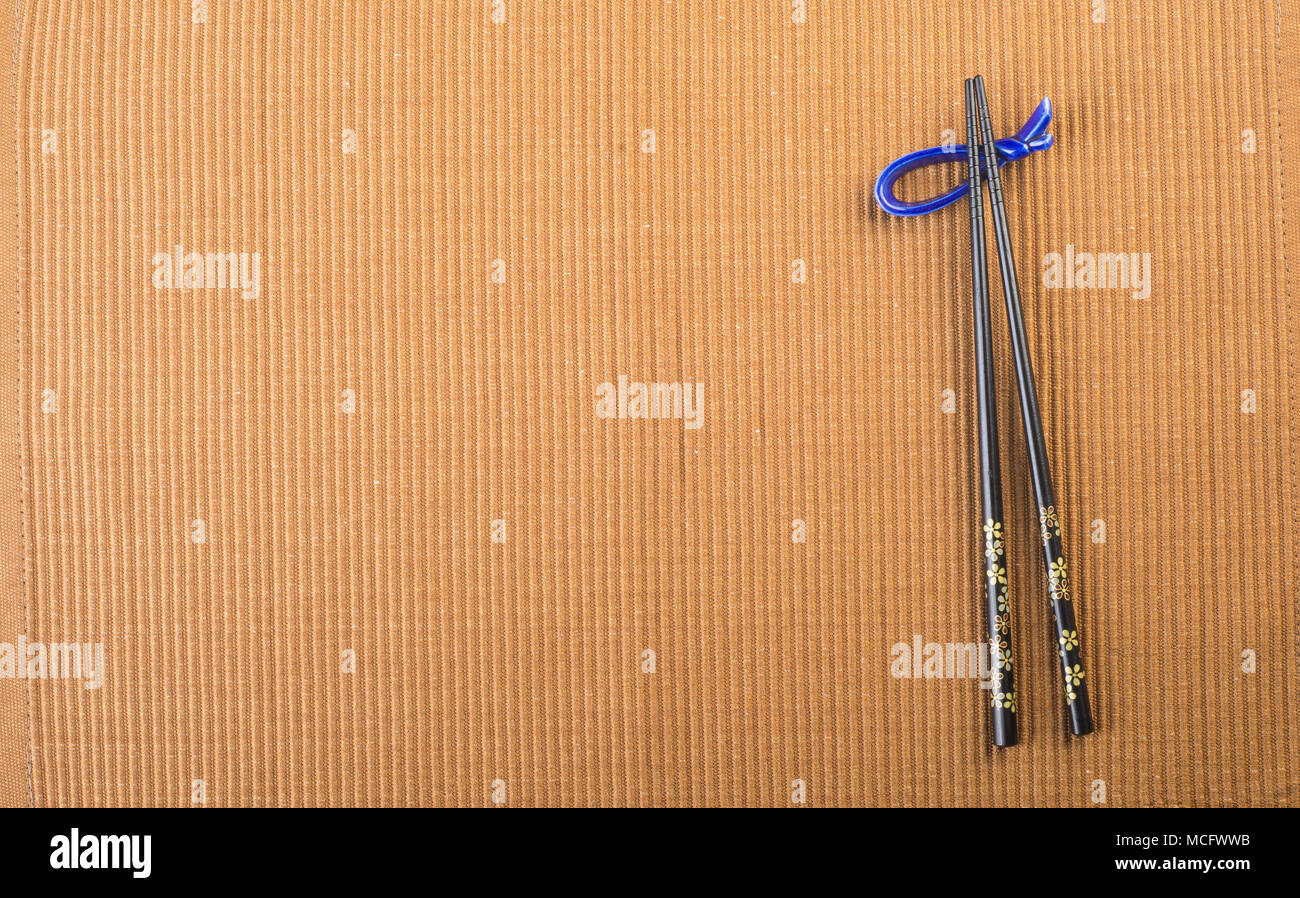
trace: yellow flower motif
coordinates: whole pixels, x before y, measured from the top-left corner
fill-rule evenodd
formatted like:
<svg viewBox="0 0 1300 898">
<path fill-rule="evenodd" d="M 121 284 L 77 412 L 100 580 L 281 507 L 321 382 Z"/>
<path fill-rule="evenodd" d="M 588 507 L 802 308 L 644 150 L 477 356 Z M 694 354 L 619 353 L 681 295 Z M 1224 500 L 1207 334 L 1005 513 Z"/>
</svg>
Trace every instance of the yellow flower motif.
<svg viewBox="0 0 1300 898">
<path fill-rule="evenodd" d="M 1073 703 L 1077 698 L 1076 693 L 1067 686 L 1067 692 L 1066 690 L 1067 698 L 1069 703 Z"/>
<path fill-rule="evenodd" d="M 1054 506 L 1049 506 L 1045 508 L 1040 508 L 1040 524 L 1045 542 L 1051 534 L 1059 537 L 1061 534 L 1059 520 Z"/>
<path fill-rule="evenodd" d="M 1006 568 L 992 563 L 987 572 L 988 578 L 1002 585 L 1007 585 Z"/>
<path fill-rule="evenodd" d="M 990 665 L 995 671 L 993 676 L 1000 681 L 1002 674 L 996 671 L 1010 671 L 1013 665 L 1010 647 L 1005 639 L 998 637 L 990 641 Z"/>
<path fill-rule="evenodd" d="M 1014 691 L 1004 693 L 999 691 L 995 693 L 992 699 L 992 706 L 995 708 L 1002 708 L 1013 713 L 1016 713 L 1016 697 Z"/>
<path fill-rule="evenodd" d="M 1066 559 L 1062 557 L 1051 563 L 1048 574 L 1050 591 L 1054 600 L 1066 601 L 1070 600 Z"/>
<path fill-rule="evenodd" d="M 1068 685 L 1075 686 L 1080 686 L 1084 678 L 1084 673 L 1078 663 L 1072 666 L 1066 665 L 1065 670 L 1065 675 Z"/>
<path fill-rule="evenodd" d="M 1004 554 L 1002 523 L 988 519 L 983 527 L 986 542 L 985 547 L 986 556 L 991 562 Z"/>
<path fill-rule="evenodd" d="M 1077 631 L 1073 630 L 1065 630 L 1059 638 L 1059 640 L 1065 651 L 1069 651 L 1075 649 L 1079 644 Z"/>
</svg>

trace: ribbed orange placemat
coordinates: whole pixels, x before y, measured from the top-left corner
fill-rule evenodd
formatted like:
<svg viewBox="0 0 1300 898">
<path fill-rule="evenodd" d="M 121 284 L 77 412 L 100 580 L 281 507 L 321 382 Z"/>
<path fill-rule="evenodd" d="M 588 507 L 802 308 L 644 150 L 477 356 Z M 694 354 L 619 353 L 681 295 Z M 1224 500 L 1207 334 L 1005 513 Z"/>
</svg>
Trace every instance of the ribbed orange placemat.
<svg viewBox="0 0 1300 898">
<path fill-rule="evenodd" d="M 102 677 L 0 679 L 0 797 L 12 804 L 285 805 L 1296 804 L 1300 782 L 1296 681 L 1295 300 L 1299 9 L 1271 2 L 594 2 L 30 2 L 19 3 L 16 54 L 17 182 L 3 181 L 18 253 L 0 267 L 18 311 L 3 317 L 0 366 L 19 406 L 0 429 L 8 501 L 0 509 L 0 642 L 103 646 Z M 994 754 L 978 681 L 903 653 L 979 639 L 972 360 L 965 211 L 891 220 L 870 199 L 874 175 L 898 154 L 962 136 L 962 77 L 984 74 L 999 133 L 1011 134 L 1043 95 L 1055 102 L 1057 146 L 1003 170 L 1099 730 L 1083 740 L 1066 737 L 1003 318 L 996 315 L 1022 745 Z M 691 385 L 690 399 L 659 419 L 618 417 L 618 382 Z M 1048 286 L 1052 265 L 1133 253 L 1134 269 Z"/>
</svg>

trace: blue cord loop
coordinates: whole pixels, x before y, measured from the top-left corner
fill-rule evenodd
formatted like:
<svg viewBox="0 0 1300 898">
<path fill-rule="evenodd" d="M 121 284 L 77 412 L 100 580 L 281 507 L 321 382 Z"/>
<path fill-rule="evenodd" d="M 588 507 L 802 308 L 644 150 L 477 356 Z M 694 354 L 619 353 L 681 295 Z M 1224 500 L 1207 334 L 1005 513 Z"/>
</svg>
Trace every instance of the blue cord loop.
<svg viewBox="0 0 1300 898">
<path fill-rule="evenodd" d="M 894 184 L 906 174 L 916 169 L 933 165 L 955 162 L 966 163 L 966 144 L 932 147 L 907 154 L 891 162 L 880 174 L 875 184 L 874 192 L 876 200 L 885 211 L 898 216 L 919 216 L 941 209 L 961 199 L 968 192 L 965 180 L 946 193 L 918 202 L 908 202 L 898 199 L 894 194 Z M 1018 132 L 1012 137 L 995 140 L 999 168 L 1011 162 L 1052 146 L 1054 139 L 1051 134 L 1045 133 L 1051 122 L 1052 108 L 1049 98 L 1044 98 Z"/>
</svg>

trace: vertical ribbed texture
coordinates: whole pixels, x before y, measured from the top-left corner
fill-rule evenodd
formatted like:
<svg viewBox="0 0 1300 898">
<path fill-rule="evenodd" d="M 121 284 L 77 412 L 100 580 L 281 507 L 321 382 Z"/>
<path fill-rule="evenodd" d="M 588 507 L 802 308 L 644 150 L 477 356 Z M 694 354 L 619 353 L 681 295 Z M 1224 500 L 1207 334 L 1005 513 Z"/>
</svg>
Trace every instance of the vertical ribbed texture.
<svg viewBox="0 0 1300 898">
<path fill-rule="evenodd" d="M 19 408 L 12 406 L 0 415 L 0 481 L 9 490 L 0 503 L 0 635 L 0 640 L 12 640 L 26 628 L 25 565 L 27 561 L 22 512 L 24 479 Z M 19 382 L 27 379 L 19 372 L 19 281 L 24 251 L 18 241 L 18 201 L 17 156 L 13 165 L 0 164 L 0 243 L 5 251 L 0 254 L 0 324 L 0 381 L 19 398 Z M 19 806 L 32 804 L 28 769 L 29 695 L 25 679 L 0 678 L 0 806 Z M 5 59 L 6 77 L 0 80 L 0 108 L 16 113 L 17 53 Z M 17 5 L 0 4 L 0 40 L 17 45 Z M 16 121 L 12 130 L 16 151 L 21 133 Z M 4 118 L 4 127 L 12 120 Z"/>
<path fill-rule="evenodd" d="M 498 779 L 508 804 L 788 804 L 799 779 L 811 804 L 1090 804 L 1102 779 L 1108 804 L 1294 804 L 1298 784 L 1293 319 L 1294 192 L 1283 197 L 1283 30 L 1275 3 L 1111 3 L 1099 24 L 1089 3 L 809 2 L 801 24 L 788 3 L 504 1 L 504 23 L 483 3 L 211 1 L 198 25 L 190 1 L 22 4 L 18 57 L 19 339 L 26 534 L 26 634 L 31 640 L 104 642 L 108 669 L 99 691 L 60 680 L 29 680 L 32 795 L 38 805 L 190 804 L 197 779 L 211 805 L 489 804 Z M 1012 134 L 1043 95 L 1055 102 L 1057 146 L 1002 171 L 1099 731 L 1068 739 L 1001 303 L 994 317 L 1022 745 L 994 754 L 976 681 L 891 676 L 895 643 L 976 641 L 981 633 L 967 216 L 956 209 L 909 221 L 885 217 L 871 199 L 872 179 L 891 158 L 961 130 L 962 77 L 984 74 L 998 135 Z M 704 426 L 596 417 L 597 386 L 618 379 L 704 383 Z M 1067 249 L 1152 254 L 1152 290 L 1043 288 L 1042 258 Z M 153 255 L 185 250 L 261 253 L 261 292 L 153 286 Z M 956 169 L 905 184 L 918 193 L 961 176 Z"/>
</svg>

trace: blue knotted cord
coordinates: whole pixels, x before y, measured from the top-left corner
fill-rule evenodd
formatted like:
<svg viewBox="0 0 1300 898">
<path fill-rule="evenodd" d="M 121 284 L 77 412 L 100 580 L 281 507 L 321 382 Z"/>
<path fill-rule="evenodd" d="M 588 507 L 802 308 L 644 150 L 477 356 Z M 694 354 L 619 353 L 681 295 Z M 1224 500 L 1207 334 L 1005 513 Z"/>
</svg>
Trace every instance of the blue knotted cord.
<svg viewBox="0 0 1300 898">
<path fill-rule="evenodd" d="M 894 185 L 904 175 L 916 169 L 933 165 L 955 162 L 966 163 L 966 144 L 955 144 L 928 148 L 907 154 L 891 162 L 881 173 L 875 183 L 874 192 L 876 200 L 885 211 L 898 216 L 918 216 L 943 208 L 963 198 L 967 191 L 965 179 L 946 193 L 918 202 L 908 202 L 898 199 L 894 194 Z M 1051 147 L 1055 138 L 1046 132 L 1053 116 L 1050 99 L 1044 98 L 1030 116 L 1022 128 L 1012 137 L 995 140 L 999 168 L 1010 162 Z"/>
</svg>

